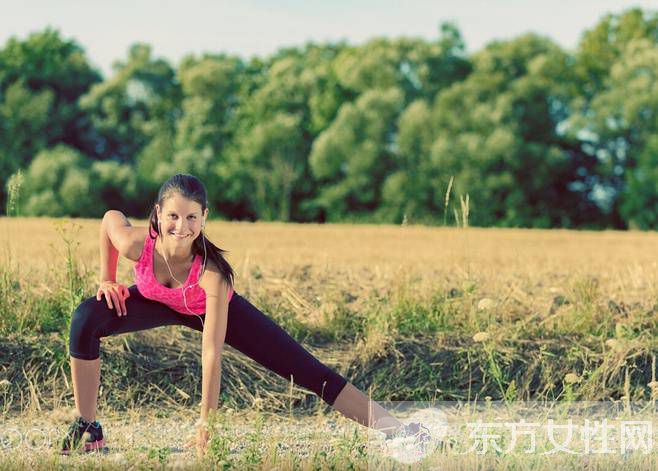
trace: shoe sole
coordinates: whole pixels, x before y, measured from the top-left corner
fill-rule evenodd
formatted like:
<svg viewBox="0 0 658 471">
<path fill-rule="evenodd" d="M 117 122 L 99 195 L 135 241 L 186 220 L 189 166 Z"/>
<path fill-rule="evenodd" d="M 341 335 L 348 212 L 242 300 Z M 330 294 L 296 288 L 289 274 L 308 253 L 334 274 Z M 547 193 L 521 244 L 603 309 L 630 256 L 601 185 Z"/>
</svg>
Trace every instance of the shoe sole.
<svg viewBox="0 0 658 471">
<path fill-rule="evenodd" d="M 92 442 L 85 442 L 83 449 L 85 453 L 95 452 L 108 453 L 109 449 L 106 445 L 105 439 L 103 439 Z M 70 455 L 72 450 L 61 450 L 59 454 L 66 455 Z"/>
</svg>

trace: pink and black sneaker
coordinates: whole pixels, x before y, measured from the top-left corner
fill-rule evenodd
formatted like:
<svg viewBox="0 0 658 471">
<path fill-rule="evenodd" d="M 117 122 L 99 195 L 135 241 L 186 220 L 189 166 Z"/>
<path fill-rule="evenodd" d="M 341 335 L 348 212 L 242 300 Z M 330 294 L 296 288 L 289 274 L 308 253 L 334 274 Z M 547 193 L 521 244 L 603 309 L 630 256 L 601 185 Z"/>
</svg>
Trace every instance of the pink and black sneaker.
<svg viewBox="0 0 658 471">
<path fill-rule="evenodd" d="M 97 452 L 106 453 L 109 451 L 106 446 L 101 425 L 98 421 L 88 422 L 79 416 L 70 426 L 65 437 L 62 442 L 61 454 L 68 455 L 73 451 L 78 450 L 86 452 Z"/>
<path fill-rule="evenodd" d="M 426 453 L 430 450 L 430 446 L 432 441 L 432 437 L 428 428 L 421 423 L 417 422 L 413 422 L 408 424 L 403 424 L 396 429 L 391 435 L 385 439 L 390 442 L 401 439 L 404 440 L 410 439 L 410 443 L 418 448 L 421 453 Z"/>
</svg>

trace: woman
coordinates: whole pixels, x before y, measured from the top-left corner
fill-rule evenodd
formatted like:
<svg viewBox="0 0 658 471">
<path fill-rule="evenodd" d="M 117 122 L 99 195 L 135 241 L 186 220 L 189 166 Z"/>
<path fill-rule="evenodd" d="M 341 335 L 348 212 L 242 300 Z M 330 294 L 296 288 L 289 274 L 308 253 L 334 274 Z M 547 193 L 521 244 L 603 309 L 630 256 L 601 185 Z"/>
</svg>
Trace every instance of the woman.
<svg viewBox="0 0 658 471">
<path fill-rule="evenodd" d="M 325 401 L 350 419 L 382 431 L 388 436 L 414 435 L 419 432 L 418 424 L 403 425 L 376 403 L 370 403 L 372 410 L 369 416 L 369 398 L 342 377 L 320 362 L 276 324 L 233 289 L 234 272 L 223 256 L 224 251 L 210 242 L 203 232 L 208 213 L 205 187 L 195 176 L 178 174 L 163 183 L 149 217 L 149 228 L 133 227 L 120 211 L 109 210 L 103 218 L 100 233 L 101 278 L 97 294 L 81 303 L 73 313 L 69 347 L 74 394 L 78 417 L 71 425 L 62 443 L 62 453 L 66 454 L 81 445 L 84 432 L 90 433 L 84 444 L 84 451 L 106 450 L 101 424 L 96 420 L 96 403 L 100 380 L 100 338 L 112 335 L 170 325 L 183 325 L 202 332 L 202 399 L 196 439 L 198 456 L 205 454 L 208 439 L 207 418 L 210 410 L 218 407 L 222 349 L 225 342 L 286 379 L 314 392 Z M 119 254 L 135 262 L 135 284 L 129 288 L 116 282 L 116 271 Z"/>
</svg>

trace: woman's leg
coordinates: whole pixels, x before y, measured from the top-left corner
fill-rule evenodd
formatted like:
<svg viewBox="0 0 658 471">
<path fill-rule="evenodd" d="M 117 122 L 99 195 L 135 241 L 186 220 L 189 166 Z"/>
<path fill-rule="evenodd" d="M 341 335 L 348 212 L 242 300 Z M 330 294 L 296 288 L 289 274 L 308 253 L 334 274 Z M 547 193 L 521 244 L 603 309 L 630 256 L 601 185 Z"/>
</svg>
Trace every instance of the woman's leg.
<svg viewBox="0 0 658 471">
<path fill-rule="evenodd" d="M 115 309 L 110 309 L 104 299 L 96 300 L 95 296 L 87 299 L 78 306 L 72 315 L 69 343 L 69 350 L 71 358 L 71 371 L 76 408 L 80 416 L 90 422 L 95 421 L 98 391 L 100 383 L 100 338 L 112 335 L 154 328 L 166 325 L 184 324 L 186 320 L 182 315 L 160 303 L 144 298 L 134 285 L 129 288 L 130 296 L 125 300 L 127 316 L 118 317 Z"/>
<path fill-rule="evenodd" d="M 71 355 L 71 373 L 74 393 L 75 405 L 79 415 L 85 420 L 89 422 L 94 422 L 96 418 L 97 397 L 100 384 L 100 358 L 93 360 L 86 360 L 75 358 Z"/>
<path fill-rule="evenodd" d="M 402 424 L 398 419 L 392 416 L 389 412 L 376 402 L 369 399 L 367 395 L 348 382 L 334 402 L 333 407 L 347 417 L 363 425 L 374 428 L 383 432 L 388 436 Z"/>
<path fill-rule="evenodd" d="M 351 384 L 343 377 L 319 361 L 271 319 L 238 294 L 234 293 L 229 306 L 229 313 L 227 326 L 226 343 L 230 345 L 287 380 L 292 380 L 296 384 L 314 392 L 326 402 L 347 417 L 369 427 L 380 429 L 400 426 L 400 422 Z"/>
</svg>

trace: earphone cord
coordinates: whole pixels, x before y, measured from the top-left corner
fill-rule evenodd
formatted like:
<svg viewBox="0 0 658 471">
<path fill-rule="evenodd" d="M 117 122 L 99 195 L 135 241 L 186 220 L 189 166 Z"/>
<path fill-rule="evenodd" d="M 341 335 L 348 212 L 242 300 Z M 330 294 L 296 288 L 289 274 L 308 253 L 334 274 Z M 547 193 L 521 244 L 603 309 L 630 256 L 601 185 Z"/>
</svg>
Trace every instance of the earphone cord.
<svg viewBox="0 0 658 471">
<path fill-rule="evenodd" d="M 204 252 L 204 258 L 201 271 L 198 278 L 197 282 L 186 287 L 184 287 L 184 283 L 182 283 L 177 279 L 176 279 L 171 270 L 163 250 L 163 257 L 170 273 L 170 274 L 174 280 L 181 284 L 181 288 L 184 304 L 189 313 L 195 315 L 200 319 L 202 326 L 203 331 L 204 323 L 203 318 L 199 315 L 191 311 L 187 305 L 185 291 L 190 288 L 199 284 L 201 276 L 204 273 L 207 257 L 205 238 L 202 231 L 201 233 L 203 242 Z"/>
</svg>

